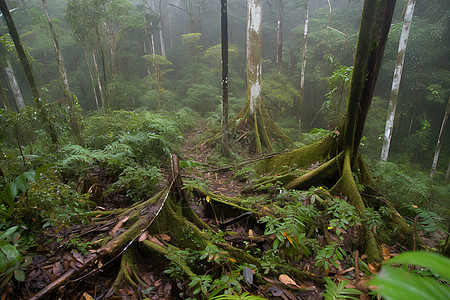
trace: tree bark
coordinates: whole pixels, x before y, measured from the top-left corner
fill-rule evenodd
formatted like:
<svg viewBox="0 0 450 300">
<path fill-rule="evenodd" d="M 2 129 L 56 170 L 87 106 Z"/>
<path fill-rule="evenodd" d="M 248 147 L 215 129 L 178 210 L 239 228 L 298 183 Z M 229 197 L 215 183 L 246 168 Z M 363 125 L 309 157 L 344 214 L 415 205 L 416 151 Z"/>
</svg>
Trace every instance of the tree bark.
<svg viewBox="0 0 450 300">
<path fill-rule="evenodd" d="M 396 65 L 392 85 L 390 96 L 388 111 L 385 129 L 383 144 L 381 154 L 381 161 L 386 162 L 388 157 L 390 145 L 391 142 L 397 102 L 399 90 L 403 67 L 408 38 L 413 15 L 415 6 L 416 0 L 409 0 L 404 18 L 402 31 L 399 44 Z"/>
<path fill-rule="evenodd" d="M 438 160 L 442 144 L 442 140 L 444 131 L 447 124 L 448 119 L 450 112 L 450 97 L 449 97 L 447 105 L 446 110 L 442 123 L 438 139 L 434 156 L 430 175 L 430 179 L 433 180 L 435 171 L 436 171 L 437 165 Z"/>
<path fill-rule="evenodd" d="M 163 34 L 163 29 L 162 12 L 162 0 L 159 0 L 159 19 L 160 17 L 159 24 L 159 32 L 160 40 L 161 54 L 162 56 L 166 56 L 164 39 Z"/>
<path fill-rule="evenodd" d="M 278 73 L 280 73 L 282 69 L 282 46 L 283 42 L 282 29 L 283 8 L 283 0 L 278 0 L 278 6 L 277 35 L 277 65 Z"/>
<path fill-rule="evenodd" d="M 77 139 L 81 142 L 80 133 L 81 127 L 77 112 L 76 112 L 74 96 L 70 90 L 66 71 L 63 57 L 56 34 L 54 30 L 52 21 L 49 14 L 47 5 L 46 0 L 42 0 L 44 10 L 49 27 L 50 32 L 54 45 L 55 49 L 56 61 L 57 61 L 60 78 L 62 82 L 64 98 L 65 98 L 65 105 L 68 111 L 69 117 L 69 121 L 72 132 Z"/>
<path fill-rule="evenodd" d="M 357 155 L 367 114 L 369 109 L 376 81 L 381 64 L 385 46 L 389 31 L 396 0 L 365 0 L 364 5 L 363 12 L 356 53 L 355 63 L 353 71 L 349 95 L 344 141 L 344 151 L 351 150 L 353 154 L 351 159 L 353 168 Z"/>
<path fill-rule="evenodd" d="M 224 156 L 229 156 L 228 128 L 228 35 L 227 12 L 227 0 L 221 0 L 221 35 L 222 57 L 222 121 L 221 125 L 222 131 L 222 152 Z"/>
<path fill-rule="evenodd" d="M 6 74 L 8 78 L 10 86 L 16 105 L 18 111 L 20 111 L 26 107 L 25 103 L 23 99 L 21 91 L 16 79 L 10 63 L 8 59 L 6 62 L 7 63 L 7 67 L 5 69 Z"/>
<path fill-rule="evenodd" d="M 298 112 L 298 135 L 300 136 L 302 129 L 301 125 L 302 121 L 301 116 L 303 102 L 304 96 L 304 87 L 306 68 L 307 41 L 309 17 L 308 10 L 309 0 L 306 5 L 305 14 L 304 36 L 303 43 L 302 67 L 301 70 L 300 91 L 298 109 L 297 114 Z"/>
</svg>

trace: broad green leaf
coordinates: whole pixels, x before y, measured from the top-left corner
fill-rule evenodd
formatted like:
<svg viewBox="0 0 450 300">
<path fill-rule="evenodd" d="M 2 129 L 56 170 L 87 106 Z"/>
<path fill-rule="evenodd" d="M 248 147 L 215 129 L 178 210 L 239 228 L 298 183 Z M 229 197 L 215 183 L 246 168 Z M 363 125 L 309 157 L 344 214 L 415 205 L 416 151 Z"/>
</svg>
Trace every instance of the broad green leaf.
<svg viewBox="0 0 450 300">
<path fill-rule="evenodd" d="M 30 181 L 32 181 L 34 184 L 36 181 L 36 174 L 35 170 L 31 170 L 23 173 L 24 177 Z"/>
<path fill-rule="evenodd" d="M 432 252 L 427 252 L 422 251 L 418 252 L 405 252 L 397 256 L 390 259 L 385 262 L 387 264 L 392 264 L 396 263 L 416 265 L 430 268 L 434 272 L 440 275 L 440 276 L 444 276 L 450 279 L 450 259 Z"/>
<path fill-rule="evenodd" d="M 17 281 L 21 282 L 25 281 L 25 272 L 22 270 L 18 270 L 14 271 L 14 276 Z"/>
<path fill-rule="evenodd" d="M 0 249 L 6 256 L 8 260 L 13 261 L 22 261 L 23 259 L 19 252 L 17 250 L 12 244 L 1 245 Z"/>
<path fill-rule="evenodd" d="M 19 191 L 23 193 L 24 191 L 25 193 L 27 189 L 26 184 L 26 176 L 25 178 L 24 174 L 20 174 L 22 175 L 17 176 L 13 182 L 13 183 L 10 184 L 16 184 Z M 14 197 L 15 197 L 18 195 L 16 194 Z"/>
<path fill-rule="evenodd" d="M 6 203 L 11 207 L 14 206 L 14 200 L 11 196 L 10 191 L 6 190 L 8 189 L 6 188 L 0 192 L 0 200 Z"/>
<path fill-rule="evenodd" d="M 0 240 L 4 240 L 11 236 L 18 228 L 19 226 L 16 225 L 16 226 L 11 227 L 6 230 L 2 232 L 0 232 Z"/>
<path fill-rule="evenodd" d="M 377 286 L 380 293 L 386 300 L 415 300 L 424 299 L 431 300 L 450 299 L 450 287 L 441 284 L 432 278 L 424 277 L 420 277 L 403 270 L 387 267 L 382 269 L 380 273 L 372 280 L 368 284 Z"/>
<path fill-rule="evenodd" d="M 8 261 L 5 255 L 0 251 L 0 273 L 3 273 L 9 266 L 10 265 L 10 261 Z"/>
</svg>

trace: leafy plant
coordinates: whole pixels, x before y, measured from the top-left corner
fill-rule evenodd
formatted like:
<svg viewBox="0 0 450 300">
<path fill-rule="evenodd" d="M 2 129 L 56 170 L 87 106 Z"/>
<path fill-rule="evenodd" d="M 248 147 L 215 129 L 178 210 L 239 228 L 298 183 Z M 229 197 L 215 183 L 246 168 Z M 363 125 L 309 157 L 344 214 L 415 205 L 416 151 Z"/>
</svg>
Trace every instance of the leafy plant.
<svg viewBox="0 0 450 300">
<path fill-rule="evenodd" d="M 266 299 L 259 296 L 253 295 L 249 293 L 245 292 L 239 295 L 221 295 L 210 298 L 212 300 L 255 300 Z"/>
<path fill-rule="evenodd" d="M 337 261 L 343 260 L 346 255 L 346 253 L 342 248 L 340 245 L 335 242 L 331 242 L 333 243 L 327 245 L 323 248 L 319 250 L 316 256 L 315 260 L 316 260 L 315 264 L 316 266 L 321 268 L 326 271 L 327 274 L 330 267 L 330 264 L 334 266 L 335 268 L 339 268 Z"/>
<path fill-rule="evenodd" d="M 0 232 L 0 289 L 3 289 L 12 276 L 18 281 L 25 281 L 25 268 L 32 262 L 32 256 L 23 256 L 20 252 L 25 251 L 28 247 L 27 243 L 23 239 L 19 231 L 24 229 L 17 225 Z"/>
<path fill-rule="evenodd" d="M 336 228 L 336 234 L 343 240 L 340 229 L 346 230 L 349 225 L 351 227 L 357 224 L 361 224 L 361 220 L 357 211 L 355 207 L 343 199 L 333 198 L 330 205 L 327 210 L 332 217 L 329 223 L 329 229 Z"/>
<path fill-rule="evenodd" d="M 438 299 L 450 299 L 450 288 L 448 285 L 450 278 L 450 259 L 434 253 L 426 252 L 405 252 L 384 262 L 385 265 L 377 276 L 367 284 L 377 285 L 377 291 L 387 300 L 393 299 L 398 300 L 423 299 L 437 300 Z M 416 271 L 412 270 L 408 271 L 406 265 L 416 265 L 428 268 L 432 272 L 433 276 L 423 276 L 423 269 Z M 403 269 L 393 267 L 397 264 L 403 264 Z M 446 280 L 446 285 L 441 282 Z"/>
<path fill-rule="evenodd" d="M 24 193 L 31 187 L 26 183 L 30 182 L 36 183 L 36 179 L 44 172 L 48 169 L 55 165 L 53 164 L 47 164 L 35 170 L 31 170 L 23 173 L 18 176 L 3 189 L 0 193 L 0 216 L 7 218 L 11 216 L 14 210 L 15 206 L 15 201 L 16 197 L 22 193 Z M 6 220 L 3 218 L 3 222 Z"/>
<path fill-rule="evenodd" d="M 362 293 L 358 290 L 351 288 L 345 288 L 345 286 L 351 281 L 339 281 L 336 285 L 329 277 L 325 277 L 326 284 L 325 282 L 326 291 L 321 295 L 323 296 L 325 300 L 329 300 L 348 299 L 358 300 L 361 298 L 357 298 L 351 295 L 358 295 Z"/>
</svg>

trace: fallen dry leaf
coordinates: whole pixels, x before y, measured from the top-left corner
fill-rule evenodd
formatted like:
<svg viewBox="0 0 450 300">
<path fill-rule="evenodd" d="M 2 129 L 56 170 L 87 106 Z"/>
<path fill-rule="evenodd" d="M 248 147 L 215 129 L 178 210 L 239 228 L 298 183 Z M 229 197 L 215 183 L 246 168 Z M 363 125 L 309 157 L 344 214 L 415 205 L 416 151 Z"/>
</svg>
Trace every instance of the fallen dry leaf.
<svg viewBox="0 0 450 300">
<path fill-rule="evenodd" d="M 148 240 L 155 244 L 160 245 L 158 246 L 164 247 L 164 244 L 155 237 L 153 236 L 148 236 Z"/>
<path fill-rule="evenodd" d="M 389 251 L 386 246 L 386 244 L 382 244 L 381 246 L 382 250 L 382 254 L 385 261 L 386 260 L 390 259 L 391 255 Z"/>
<path fill-rule="evenodd" d="M 142 233 L 138 240 L 140 242 L 144 241 L 145 240 L 146 240 L 148 235 L 146 231 L 143 233 Z"/>
<path fill-rule="evenodd" d="M 296 282 L 287 275 L 286 274 L 282 274 L 279 276 L 279 280 L 286 285 L 289 285 L 294 286 L 298 288 L 300 288 L 300 286 L 298 286 Z"/>
<path fill-rule="evenodd" d="M 162 234 L 157 235 L 164 241 L 170 241 L 171 239 L 171 237 L 169 235 L 165 234 L 162 233 Z"/>
</svg>

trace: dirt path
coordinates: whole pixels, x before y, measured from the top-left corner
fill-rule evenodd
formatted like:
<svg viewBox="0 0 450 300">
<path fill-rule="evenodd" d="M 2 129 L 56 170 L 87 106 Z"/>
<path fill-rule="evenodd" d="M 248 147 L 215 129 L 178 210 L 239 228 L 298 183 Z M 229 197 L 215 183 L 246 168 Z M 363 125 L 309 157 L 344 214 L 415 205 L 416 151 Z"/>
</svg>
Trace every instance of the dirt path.
<svg viewBox="0 0 450 300">
<path fill-rule="evenodd" d="M 190 174 L 186 174 L 184 178 L 199 178 L 203 181 L 208 184 L 208 189 L 215 194 L 231 197 L 235 197 L 241 194 L 241 192 L 245 183 L 233 178 L 234 172 L 229 170 L 216 170 L 220 168 L 207 160 L 215 153 L 216 149 L 212 149 L 206 146 L 206 141 L 198 142 L 198 136 L 204 133 L 208 130 L 208 126 L 204 122 L 199 121 L 195 129 L 185 137 L 186 143 L 180 150 L 181 158 L 183 160 L 191 160 L 197 162 L 203 166 L 200 170 L 196 170 Z"/>
</svg>

